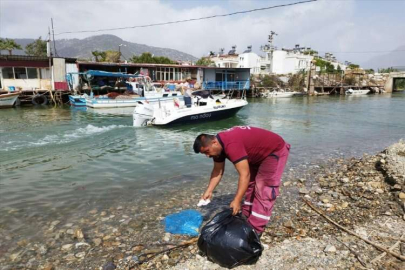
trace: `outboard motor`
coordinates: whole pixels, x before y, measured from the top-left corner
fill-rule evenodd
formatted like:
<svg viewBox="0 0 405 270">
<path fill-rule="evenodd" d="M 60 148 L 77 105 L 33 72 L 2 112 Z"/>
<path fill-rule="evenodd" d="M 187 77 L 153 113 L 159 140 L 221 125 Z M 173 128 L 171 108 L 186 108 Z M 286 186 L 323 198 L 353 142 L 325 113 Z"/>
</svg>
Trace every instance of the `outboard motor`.
<svg viewBox="0 0 405 270">
<path fill-rule="evenodd" d="M 133 115 L 133 126 L 136 127 L 140 127 L 145 126 L 149 123 L 147 122 L 153 119 L 153 114 L 154 110 L 153 107 L 149 103 L 138 101 L 138 103 L 134 110 Z"/>
</svg>

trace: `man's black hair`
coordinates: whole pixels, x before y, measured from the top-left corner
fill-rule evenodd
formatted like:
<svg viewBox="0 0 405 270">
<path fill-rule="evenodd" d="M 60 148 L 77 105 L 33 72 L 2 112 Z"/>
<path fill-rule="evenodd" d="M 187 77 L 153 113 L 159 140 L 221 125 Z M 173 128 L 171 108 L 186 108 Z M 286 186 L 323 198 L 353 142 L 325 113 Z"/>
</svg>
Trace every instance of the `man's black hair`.
<svg viewBox="0 0 405 270">
<path fill-rule="evenodd" d="M 214 135 L 206 134 L 199 134 L 195 140 L 193 147 L 195 153 L 200 153 L 201 147 L 205 147 L 209 145 L 211 142 L 211 141 L 215 139 L 215 137 Z"/>
</svg>

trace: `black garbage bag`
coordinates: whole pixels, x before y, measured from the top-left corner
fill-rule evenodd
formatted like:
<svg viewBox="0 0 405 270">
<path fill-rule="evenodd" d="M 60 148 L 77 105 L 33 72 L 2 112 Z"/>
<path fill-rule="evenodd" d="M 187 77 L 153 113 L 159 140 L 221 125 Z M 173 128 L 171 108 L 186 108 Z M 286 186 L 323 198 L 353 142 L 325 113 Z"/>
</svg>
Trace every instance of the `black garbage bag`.
<svg viewBox="0 0 405 270">
<path fill-rule="evenodd" d="M 256 232 L 248 222 L 239 215 L 233 216 L 231 208 L 218 214 L 202 228 L 201 234 L 198 240 L 198 247 L 207 257 L 211 261 L 216 263 L 223 267 L 232 268 L 242 264 L 252 264 L 256 262 L 261 255 L 263 250 L 260 240 Z"/>
</svg>

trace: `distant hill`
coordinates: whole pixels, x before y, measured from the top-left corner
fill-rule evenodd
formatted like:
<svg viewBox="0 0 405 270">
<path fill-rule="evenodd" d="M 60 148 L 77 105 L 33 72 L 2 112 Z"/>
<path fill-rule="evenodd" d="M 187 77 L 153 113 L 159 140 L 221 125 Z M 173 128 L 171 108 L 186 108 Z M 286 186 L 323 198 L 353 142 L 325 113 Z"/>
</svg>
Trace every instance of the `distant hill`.
<svg viewBox="0 0 405 270">
<path fill-rule="evenodd" d="M 123 58 L 129 60 L 134 54 L 139 55 L 145 52 L 149 52 L 157 56 L 164 56 L 173 60 L 192 61 L 196 61 L 197 58 L 189 54 L 173 49 L 156 47 L 124 41 L 124 40 L 114 35 L 109 35 L 99 35 L 81 39 L 64 39 L 56 40 L 56 47 L 58 55 L 62 57 L 69 57 L 85 59 L 90 59 L 93 57 L 91 52 L 97 50 L 99 51 L 112 50 L 118 51 L 118 45 L 123 44 L 127 46 L 121 46 L 121 51 Z M 14 39 L 16 43 L 20 44 L 24 48 L 28 44 L 34 41 L 34 39 Z M 24 50 L 15 50 L 12 54 L 24 54 Z M 8 53 L 4 51 L 1 53 L 5 54 Z"/>
<path fill-rule="evenodd" d="M 362 67 L 367 68 L 372 68 L 377 71 L 378 68 L 384 68 L 400 66 L 405 66 L 405 45 L 395 49 L 395 51 L 401 51 L 399 52 L 393 52 L 383 55 L 379 55 L 372 58 L 363 64 Z"/>
</svg>

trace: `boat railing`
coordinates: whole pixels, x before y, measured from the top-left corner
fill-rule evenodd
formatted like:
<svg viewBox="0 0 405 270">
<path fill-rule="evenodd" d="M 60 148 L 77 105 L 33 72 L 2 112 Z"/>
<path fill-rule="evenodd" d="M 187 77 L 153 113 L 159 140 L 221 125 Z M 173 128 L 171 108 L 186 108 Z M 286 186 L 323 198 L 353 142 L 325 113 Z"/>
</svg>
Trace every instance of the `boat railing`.
<svg viewBox="0 0 405 270">
<path fill-rule="evenodd" d="M 250 82 L 249 80 L 246 80 L 242 81 L 204 81 L 202 87 L 205 90 L 246 90 L 250 88 Z"/>
</svg>

